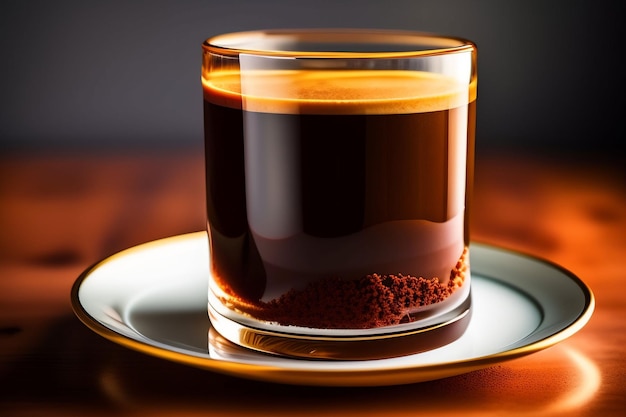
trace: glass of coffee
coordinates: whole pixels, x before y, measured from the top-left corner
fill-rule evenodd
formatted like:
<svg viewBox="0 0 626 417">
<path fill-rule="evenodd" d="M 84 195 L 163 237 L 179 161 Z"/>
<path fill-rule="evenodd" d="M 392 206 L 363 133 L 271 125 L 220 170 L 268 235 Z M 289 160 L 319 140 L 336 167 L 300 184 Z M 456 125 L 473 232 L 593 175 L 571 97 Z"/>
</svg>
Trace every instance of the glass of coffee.
<svg viewBox="0 0 626 417">
<path fill-rule="evenodd" d="M 204 100 L 207 211 L 210 260 L 208 311 L 214 331 L 231 342 L 250 349 L 292 357 L 349 360 L 383 358 L 415 353 L 448 344 L 463 333 L 470 319 L 469 212 L 473 173 L 476 90 L 476 46 L 467 40 L 413 32 L 373 30 L 274 30 L 224 34 L 203 42 L 202 81 Z"/>
</svg>

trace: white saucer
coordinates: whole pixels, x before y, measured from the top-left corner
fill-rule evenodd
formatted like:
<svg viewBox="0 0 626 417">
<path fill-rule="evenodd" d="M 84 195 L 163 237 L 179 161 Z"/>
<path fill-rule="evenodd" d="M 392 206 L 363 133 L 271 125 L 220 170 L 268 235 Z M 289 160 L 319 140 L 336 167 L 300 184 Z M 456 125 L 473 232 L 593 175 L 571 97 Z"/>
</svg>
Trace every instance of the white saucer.
<svg viewBox="0 0 626 417">
<path fill-rule="evenodd" d="M 294 384 L 340 386 L 367 386 L 402 384 L 436 379 L 468 372 L 538 351 L 562 341 L 582 328 L 591 317 L 594 307 L 594 298 L 590 289 L 573 274 L 551 263 L 508 251 L 475 243 L 471 244 L 472 292 L 472 318 L 466 333 L 453 343 L 431 351 L 390 359 L 358 361 L 310 360 L 283 358 L 249 351 L 227 342 L 213 331 L 207 316 L 208 246 L 205 232 L 198 232 L 151 242 L 123 251 L 104 260 L 83 273 L 72 287 L 72 305 L 77 316 L 93 331 L 117 343 L 151 355 L 213 371 L 251 379 Z"/>
</svg>

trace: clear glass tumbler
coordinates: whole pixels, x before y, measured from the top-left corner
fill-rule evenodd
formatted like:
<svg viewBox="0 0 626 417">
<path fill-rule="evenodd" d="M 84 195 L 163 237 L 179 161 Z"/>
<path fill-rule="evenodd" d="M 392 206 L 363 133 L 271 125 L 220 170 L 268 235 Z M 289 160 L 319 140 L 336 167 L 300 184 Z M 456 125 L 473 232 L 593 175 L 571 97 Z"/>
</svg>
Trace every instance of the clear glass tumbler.
<svg viewBox="0 0 626 417">
<path fill-rule="evenodd" d="M 220 35 L 204 41 L 202 75 L 204 102 L 207 211 L 210 248 L 209 314 L 213 328 L 226 339 L 245 347 L 269 353 L 306 358 L 365 359 L 392 357 L 435 348 L 453 341 L 465 331 L 471 313 L 468 222 L 473 173 L 476 90 L 476 46 L 467 40 L 413 32 L 372 30 L 270 30 Z"/>
</svg>

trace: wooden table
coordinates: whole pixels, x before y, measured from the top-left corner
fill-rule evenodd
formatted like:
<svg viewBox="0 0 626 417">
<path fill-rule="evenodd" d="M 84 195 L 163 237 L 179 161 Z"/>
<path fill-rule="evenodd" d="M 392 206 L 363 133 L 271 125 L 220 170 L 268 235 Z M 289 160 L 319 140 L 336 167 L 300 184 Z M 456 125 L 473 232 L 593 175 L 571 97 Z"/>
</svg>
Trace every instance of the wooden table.
<svg viewBox="0 0 626 417">
<path fill-rule="evenodd" d="M 250 381 L 192 368 L 145 355 L 114 344 L 90 331 L 74 315 L 70 306 L 70 288 L 79 273 L 95 261 L 125 248 L 158 238 L 204 229 L 203 157 L 201 151 L 63 153 L 32 155 L 13 153 L 0 157 L 0 382 L 0 416 L 94 416 L 175 415 L 179 417 L 201 415 L 398 415 L 461 416 L 542 415 L 620 415 L 626 408 L 626 291 L 620 287 L 626 278 L 621 264 L 626 254 L 626 175 L 616 159 L 530 157 L 513 153 L 478 154 L 472 238 L 549 259 L 573 271 L 592 287 L 597 303 L 595 314 L 584 329 L 564 342 L 536 354 L 465 375 L 419 384 L 379 388 L 333 388 L 290 386 Z"/>
</svg>

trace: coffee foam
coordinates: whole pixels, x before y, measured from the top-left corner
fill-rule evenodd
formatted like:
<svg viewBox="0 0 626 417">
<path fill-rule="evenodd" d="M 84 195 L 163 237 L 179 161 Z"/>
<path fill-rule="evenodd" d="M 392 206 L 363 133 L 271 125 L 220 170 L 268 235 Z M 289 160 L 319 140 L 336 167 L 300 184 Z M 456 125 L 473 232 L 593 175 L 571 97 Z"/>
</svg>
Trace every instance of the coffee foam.
<svg viewBox="0 0 626 417">
<path fill-rule="evenodd" d="M 258 112 L 294 114 L 398 114 L 419 113 L 451 109 L 465 105 L 476 99 L 476 81 L 467 86 L 450 77 L 438 74 L 416 71 L 390 70 L 336 70 L 260 71 L 244 72 L 215 72 L 202 79 L 205 99 L 216 104 Z"/>
</svg>

